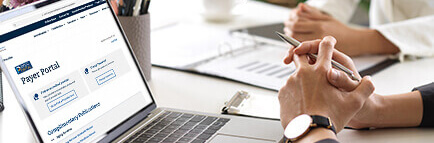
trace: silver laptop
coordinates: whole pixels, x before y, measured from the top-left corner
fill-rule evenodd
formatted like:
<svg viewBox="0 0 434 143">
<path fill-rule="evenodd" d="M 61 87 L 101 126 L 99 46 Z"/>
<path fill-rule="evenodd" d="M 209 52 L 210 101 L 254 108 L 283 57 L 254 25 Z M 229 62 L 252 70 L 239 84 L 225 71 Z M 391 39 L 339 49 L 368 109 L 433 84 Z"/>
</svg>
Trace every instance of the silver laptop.
<svg viewBox="0 0 434 143">
<path fill-rule="evenodd" d="M 145 79 L 142 75 L 136 59 L 108 2 L 104 0 L 49 0 L 10 11 L 0 15 L 0 45 L 1 67 L 14 92 L 37 142 L 133 142 L 191 142 L 196 143 L 209 142 L 213 143 L 220 142 L 254 143 L 259 142 L 276 142 L 281 139 L 283 131 L 278 121 L 193 112 L 174 109 L 158 108 L 153 98 Z"/>
</svg>

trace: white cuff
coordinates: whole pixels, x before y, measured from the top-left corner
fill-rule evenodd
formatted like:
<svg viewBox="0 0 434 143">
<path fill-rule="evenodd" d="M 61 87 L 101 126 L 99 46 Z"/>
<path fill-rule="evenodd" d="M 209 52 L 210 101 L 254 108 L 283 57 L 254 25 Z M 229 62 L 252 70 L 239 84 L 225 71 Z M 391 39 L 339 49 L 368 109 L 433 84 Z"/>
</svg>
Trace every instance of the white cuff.
<svg viewBox="0 0 434 143">
<path fill-rule="evenodd" d="M 336 19 L 342 22 L 343 23 L 349 23 L 349 22 L 357 7 L 359 2 L 359 0 L 310 0 L 305 3 L 309 5 L 317 8 L 324 12 L 328 13 Z"/>
<path fill-rule="evenodd" d="M 394 23 L 387 24 L 378 26 L 373 28 L 380 32 L 381 34 L 395 45 L 400 49 L 400 60 L 403 60 L 404 56 L 427 57 L 434 57 L 434 25 L 433 27 L 434 20 L 434 16 L 427 16 Z"/>
</svg>

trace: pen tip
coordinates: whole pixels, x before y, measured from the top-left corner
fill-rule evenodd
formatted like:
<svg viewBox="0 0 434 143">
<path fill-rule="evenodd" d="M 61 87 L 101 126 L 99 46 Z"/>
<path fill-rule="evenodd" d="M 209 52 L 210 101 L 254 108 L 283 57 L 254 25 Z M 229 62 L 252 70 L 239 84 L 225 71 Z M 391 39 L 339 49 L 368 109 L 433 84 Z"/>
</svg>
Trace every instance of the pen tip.
<svg viewBox="0 0 434 143">
<path fill-rule="evenodd" d="M 279 32 L 275 31 L 275 32 L 278 36 L 279 38 L 283 38 L 282 41 L 284 38 L 283 39 L 284 36 Z"/>
</svg>

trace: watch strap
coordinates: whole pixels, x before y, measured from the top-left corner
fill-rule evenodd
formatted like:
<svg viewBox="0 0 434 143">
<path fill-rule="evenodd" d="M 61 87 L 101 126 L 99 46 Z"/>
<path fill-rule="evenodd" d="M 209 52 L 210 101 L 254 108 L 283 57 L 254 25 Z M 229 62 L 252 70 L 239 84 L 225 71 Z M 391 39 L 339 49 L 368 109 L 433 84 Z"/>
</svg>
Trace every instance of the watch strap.
<svg viewBox="0 0 434 143">
<path fill-rule="evenodd" d="M 311 120 L 312 119 L 309 127 L 303 134 L 293 139 L 290 139 L 288 138 L 284 135 L 281 141 L 282 143 L 282 141 L 286 143 L 290 143 L 299 139 L 307 134 L 312 130 L 310 129 L 319 128 L 324 128 L 329 129 L 335 133 L 336 135 L 336 130 L 334 126 L 329 117 L 326 117 L 318 115 L 308 115 L 304 114 L 304 116 L 310 116 Z M 295 118 L 297 118 L 303 115 L 299 115 L 299 116 Z M 288 125 L 289 127 L 289 124 Z"/>
<path fill-rule="evenodd" d="M 311 115 L 313 122 L 313 124 L 316 124 L 316 127 L 321 127 L 326 128 L 332 130 L 336 135 L 336 130 L 330 119 L 327 117 L 316 115 Z"/>
</svg>

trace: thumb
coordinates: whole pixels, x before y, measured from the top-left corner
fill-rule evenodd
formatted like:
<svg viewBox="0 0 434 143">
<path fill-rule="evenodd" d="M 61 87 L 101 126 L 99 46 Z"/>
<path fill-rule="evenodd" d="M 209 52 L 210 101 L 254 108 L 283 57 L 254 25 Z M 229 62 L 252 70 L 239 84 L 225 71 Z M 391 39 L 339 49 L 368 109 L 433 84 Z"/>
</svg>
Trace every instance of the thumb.
<svg viewBox="0 0 434 143">
<path fill-rule="evenodd" d="M 353 91 L 359 84 L 359 82 L 353 80 L 345 73 L 341 71 L 337 71 L 339 70 L 332 68 L 328 71 L 327 78 L 329 82 L 329 83 L 338 88 L 342 89 L 346 91 Z"/>
<path fill-rule="evenodd" d="M 306 4 L 303 3 L 300 3 L 299 6 L 300 10 L 303 12 L 311 12 L 310 6 L 309 8 Z"/>
<path fill-rule="evenodd" d="M 365 99 L 367 98 L 374 92 L 375 88 L 375 87 L 372 81 L 370 76 L 366 76 L 361 80 L 360 85 L 352 92 L 355 92 L 363 95 Z"/>
</svg>

